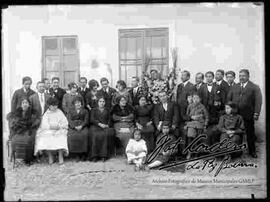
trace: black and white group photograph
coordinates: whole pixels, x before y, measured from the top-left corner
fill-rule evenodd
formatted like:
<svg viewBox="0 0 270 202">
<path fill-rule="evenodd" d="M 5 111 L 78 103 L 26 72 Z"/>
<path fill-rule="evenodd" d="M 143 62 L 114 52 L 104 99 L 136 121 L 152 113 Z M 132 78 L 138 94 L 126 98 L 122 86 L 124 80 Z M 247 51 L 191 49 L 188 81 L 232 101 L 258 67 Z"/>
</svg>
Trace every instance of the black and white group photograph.
<svg viewBox="0 0 270 202">
<path fill-rule="evenodd" d="M 2 142 L 4 175 L 5 179 L 4 201 L 128 200 L 181 199 L 267 199 L 266 154 L 266 110 L 264 2 L 238 2 L 197 3 L 96 4 L 9 5 L 2 10 Z"/>
</svg>

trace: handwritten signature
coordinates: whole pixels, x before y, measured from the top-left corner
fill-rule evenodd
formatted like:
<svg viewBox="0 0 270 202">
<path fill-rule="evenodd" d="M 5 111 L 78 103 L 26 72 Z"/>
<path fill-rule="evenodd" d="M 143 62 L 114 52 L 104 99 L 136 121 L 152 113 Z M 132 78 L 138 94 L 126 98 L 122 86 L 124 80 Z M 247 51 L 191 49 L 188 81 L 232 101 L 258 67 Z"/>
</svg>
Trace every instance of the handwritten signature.
<svg viewBox="0 0 270 202">
<path fill-rule="evenodd" d="M 213 172 L 217 168 L 214 176 L 216 177 L 223 169 L 233 168 L 240 167 L 257 167 L 257 165 L 250 163 L 252 164 L 237 162 L 229 164 L 230 158 L 229 154 L 237 152 L 246 150 L 248 145 L 244 144 L 239 145 L 230 141 L 230 139 L 225 139 L 210 146 L 207 145 L 202 142 L 202 139 L 206 139 L 207 135 L 200 135 L 193 140 L 183 151 L 183 155 L 188 152 L 195 153 L 208 153 L 196 158 L 181 161 L 173 162 L 169 164 L 161 166 L 159 170 L 177 166 L 183 164 L 193 162 L 195 163 L 189 164 L 186 168 L 186 170 L 195 169 L 199 170 L 199 169 L 203 170 L 207 168 L 209 169 L 209 172 Z M 164 135 L 158 140 L 156 149 L 148 156 L 147 162 L 151 162 L 163 151 L 170 151 L 172 154 L 179 144 L 183 144 L 185 142 L 180 136 L 176 141 L 172 142 L 170 141 L 172 140 L 168 135 Z M 219 156 L 223 156 L 224 154 L 225 156 L 222 162 L 218 165 L 215 157 Z M 199 160 L 204 160 L 201 165 Z"/>
</svg>

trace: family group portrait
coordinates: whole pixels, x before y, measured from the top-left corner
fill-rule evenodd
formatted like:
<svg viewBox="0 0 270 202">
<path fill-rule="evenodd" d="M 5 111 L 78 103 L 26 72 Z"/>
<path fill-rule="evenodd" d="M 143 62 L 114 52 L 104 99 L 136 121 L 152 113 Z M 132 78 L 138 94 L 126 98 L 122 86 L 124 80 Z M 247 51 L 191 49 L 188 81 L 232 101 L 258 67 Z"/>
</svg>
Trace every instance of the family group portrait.
<svg viewBox="0 0 270 202">
<path fill-rule="evenodd" d="M 248 3 L 140 4 L 112 5 L 72 5 L 10 6 L 3 10 L 3 61 L 2 76 L 3 164 L 5 171 L 5 181 L 4 200 L 9 201 L 49 200 L 182 199 L 266 198 L 266 148 L 264 36 L 264 3 Z"/>
</svg>

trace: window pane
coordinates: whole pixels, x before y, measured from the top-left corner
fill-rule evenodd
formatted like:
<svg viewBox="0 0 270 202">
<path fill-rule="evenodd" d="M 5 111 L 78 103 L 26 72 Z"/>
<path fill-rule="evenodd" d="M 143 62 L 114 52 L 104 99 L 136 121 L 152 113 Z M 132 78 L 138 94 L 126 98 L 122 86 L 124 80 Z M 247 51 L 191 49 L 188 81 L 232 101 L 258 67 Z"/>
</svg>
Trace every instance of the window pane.
<svg viewBox="0 0 270 202">
<path fill-rule="evenodd" d="M 126 80 L 126 69 L 124 65 L 120 67 L 120 79 L 125 80 Z"/>
<path fill-rule="evenodd" d="M 64 55 L 63 58 L 63 70 L 77 70 L 78 68 L 78 56 L 76 55 Z"/>
<path fill-rule="evenodd" d="M 46 56 L 45 59 L 45 65 L 46 71 L 59 71 L 60 69 L 60 57 L 58 56 Z"/>
<path fill-rule="evenodd" d="M 162 57 L 162 41 L 163 37 L 152 37 L 152 57 L 154 58 L 158 58 Z"/>
<path fill-rule="evenodd" d="M 127 66 L 127 79 L 126 77 L 127 86 L 130 87 L 131 85 L 131 79 L 132 77 L 137 75 L 136 72 L 137 68 L 136 70 L 136 66 Z"/>
<path fill-rule="evenodd" d="M 76 52 L 77 48 L 76 42 L 76 38 L 63 38 L 62 42 L 63 44 L 63 52 L 66 53 L 72 53 Z"/>
<path fill-rule="evenodd" d="M 136 38 L 128 38 L 127 43 L 127 51 L 126 49 L 127 53 L 126 51 L 127 57 L 127 59 L 136 59 Z"/>
<path fill-rule="evenodd" d="M 64 74 L 64 87 L 67 87 L 70 82 L 77 82 L 77 80 L 76 75 L 77 75 L 76 71 L 65 71 Z"/>
<path fill-rule="evenodd" d="M 47 78 L 51 81 L 52 78 L 55 77 L 59 77 L 60 79 L 60 75 L 59 71 L 46 71 L 45 74 L 45 78 Z"/>
<path fill-rule="evenodd" d="M 127 42 L 126 43 L 127 38 L 121 38 L 120 41 L 119 47 L 120 45 L 119 49 L 120 55 L 120 59 L 126 59 L 125 54 L 126 49 L 125 51 L 126 44 Z"/>
<path fill-rule="evenodd" d="M 45 56 L 46 55 L 59 55 L 59 48 L 58 39 L 56 38 L 46 38 L 48 39 L 44 39 Z"/>
</svg>

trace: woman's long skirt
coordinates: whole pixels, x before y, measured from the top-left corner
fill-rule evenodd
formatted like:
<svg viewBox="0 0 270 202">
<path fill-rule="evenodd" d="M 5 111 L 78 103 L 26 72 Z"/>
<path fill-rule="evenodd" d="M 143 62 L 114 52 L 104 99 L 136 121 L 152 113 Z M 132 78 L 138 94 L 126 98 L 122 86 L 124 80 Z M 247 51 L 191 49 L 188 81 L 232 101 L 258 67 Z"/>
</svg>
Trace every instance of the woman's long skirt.
<svg viewBox="0 0 270 202">
<path fill-rule="evenodd" d="M 146 142 L 148 153 L 151 153 L 155 148 L 154 132 L 154 128 L 153 125 L 149 125 L 151 126 L 147 126 L 143 127 L 141 132 L 142 136 L 142 137 Z"/>
<path fill-rule="evenodd" d="M 33 155 L 34 151 L 34 136 L 30 136 L 29 137 L 28 132 L 27 132 L 23 134 L 16 134 L 12 137 L 11 142 L 12 152 L 15 156 L 15 158 L 24 159 L 25 161 L 29 161 L 32 160 Z"/>
<path fill-rule="evenodd" d="M 69 152 L 72 153 L 86 153 L 88 149 L 88 141 L 89 129 L 86 127 L 85 127 L 80 131 L 78 131 L 74 129 L 69 129 L 68 132 L 68 144 Z"/>
<path fill-rule="evenodd" d="M 93 125 L 90 128 L 91 149 L 90 156 L 92 158 L 96 158 L 98 157 L 103 158 L 107 158 L 110 156 L 112 144 L 113 143 L 112 141 L 114 134 L 114 129 L 112 128 L 103 129 L 97 126 Z"/>
<path fill-rule="evenodd" d="M 116 140 L 117 148 L 119 152 L 117 152 L 121 155 L 125 154 L 125 150 L 128 143 L 130 139 L 133 136 L 134 126 L 129 123 L 123 122 L 119 122 L 114 124 L 114 128 L 116 133 Z"/>
</svg>

